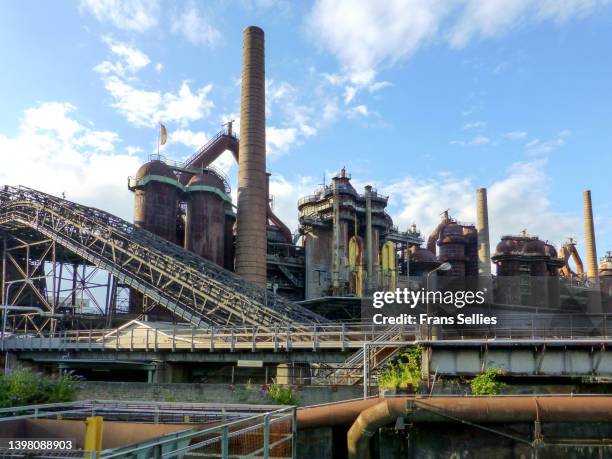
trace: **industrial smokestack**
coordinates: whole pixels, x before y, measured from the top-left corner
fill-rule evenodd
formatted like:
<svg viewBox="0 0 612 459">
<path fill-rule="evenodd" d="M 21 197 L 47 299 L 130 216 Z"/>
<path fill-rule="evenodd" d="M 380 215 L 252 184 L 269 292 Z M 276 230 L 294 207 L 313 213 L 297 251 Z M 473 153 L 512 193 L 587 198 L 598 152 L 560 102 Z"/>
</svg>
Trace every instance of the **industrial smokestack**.
<svg viewBox="0 0 612 459">
<path fill-rule="evenodd" d="M 485 293 L 485 298 L 488 303 L 492 302 L 493 294 L 491 272 L 490 242 L 489 235 L 487 192 L 486 188 L 479 188 L 476 192 L 477 222 L 478 266 L 478 286 L 479 290 Z"/>
<path fill-rule="evenodd" d="M 235 271 L 246 279 L 262 287 L 266 287 L 266 258 L 267 198 L 265 120 L 265 76 L 264 33 L 261 28 L 252 26 L 245 29 L 243 35 L 243 56 L 240 121 L 237 228 Z"/>
<path fill-rule="evenodd" d="M 488 215 L 487 192 L 486 188 L 479 188 L 476 192 L 477 220 L 478 255 L 479 265 L 479 276 L 491 276 L 491 262 L 490 253 L 489 230 Z"/>
<path fill-rule="evenodd" d="M 583 192 L 584 221 L 585 225 L 586 253 L 587 276 L 589 280 L 597 280 L 598 275 L 597 258 L 593 215 L 590 189 Z"/>
</svg>

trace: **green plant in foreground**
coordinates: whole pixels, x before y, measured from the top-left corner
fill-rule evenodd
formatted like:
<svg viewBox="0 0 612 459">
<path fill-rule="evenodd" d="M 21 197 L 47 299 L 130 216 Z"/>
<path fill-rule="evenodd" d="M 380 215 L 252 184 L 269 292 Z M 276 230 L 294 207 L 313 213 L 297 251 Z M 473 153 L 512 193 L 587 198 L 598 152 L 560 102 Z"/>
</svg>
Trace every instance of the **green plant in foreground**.
<svg viewBox="0 0 612 459">
<path fill-rule="evenodd" d="M 472 394 L 477 395 L 496 395 L 500 394 L 502 389 L 506 386 L 506 384 L 497 380 L 496 377 L 502 373 L 501 369 L 495 368 L 489 368 L 487 371 L 475 377 L 470 383 Z"/>
<path fill-rule="evenodd" d="M 19 369 L 0 376 L 0 407 L 2 408 L 35 404 L 54 403 L 74 401 L 78 387 L 78 378 L 71 373 L 65 373 L 58 377 L 52 377 L 33 372 L 28 369 Z"/>
<path fill-rule="evenodd" d="M 411 388 L 416 392 L 420 386 L 421 380 L 421 349 L 418 345 L 401 354 L 391 362 L 385 368 L 378 377 L 378 386 L 382 389 L 406 389 Z"/>
<path fill-rule="evenodd" d="M 293 391 L 290 387 L 284 387 L 275 383 L 269 386 L 268 392 L 268 396 L 274 403 L 282 405 L 298 405 L 299 401 Z"/>
</svg>

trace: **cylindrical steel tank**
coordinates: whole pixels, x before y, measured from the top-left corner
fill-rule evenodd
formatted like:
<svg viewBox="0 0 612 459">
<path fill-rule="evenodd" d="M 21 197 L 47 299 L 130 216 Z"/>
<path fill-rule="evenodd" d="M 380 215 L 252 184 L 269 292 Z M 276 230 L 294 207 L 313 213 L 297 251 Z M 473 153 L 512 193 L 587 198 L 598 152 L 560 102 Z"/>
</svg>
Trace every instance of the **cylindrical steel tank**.
<svg viewBox="0 0 612 459">
<path fill-rule="evenodd" d="M 440 238 L 437 243 L 439 247 L 439 259 L 444 262 L 449 262 L 452 266 L 450 270 L 440 274 L 447 276 L 454 276 L 465 277 L 466 269 L 466 255 L 465 251 L 466 245 L 466 238 L 463 233 L 463 227 L 452 221 L 445 225 L 440 234 Z"/>
<path fill-rule="evenodd" d="M 599 266 L 600 285 L 601 291 L 604 296 L 607 305 L 605 311 L 607 312 L 611 312 L 612 306 L 612 252 L 608 251 L 606 256 L 601 259 Z"/>
<path fill-rule="evenodd" d="M 239 149 L 237 232 L 235 265 L 236 272 L 248 280 L 262 287 L 266 287 L 267 271 L 266 261 L 267 245 L 267 215 L 268 199 L 266 191 L 266 152 L 265 119 L 265 78 L 264 31 L 257 27 L 247 27 L 244 32 L 241 102 L 241 115 Z"/>
<path fill-rule="evenodd" d="M 178 204 L 180 189 L 175 175 L 168 165 L 158 160 L 154 160 L 142 165 L 137 172 L 134 181 L 133 190 L 135 194 L 134 207 L 134 225 L 147 230 L 173 243 L 177 243 L 177 226 Z M 130 290 L 129 311 L 134 314 L 141 314 L 144 310 L 144 296 L 136 290 Z M 157 307 L 155 311 L 149 311 L 152 316 L 158 315 L 165 317 L 165 312 L 159 312 Z"/>
<path fill-rule="evenodd" d="M 165 163 L 156 160 L 144 164 L 137 172 L 135 179 L 134 224 L 155 234 L 169 241 L 176 243 L 176 227 L 179 190 L 174 172 Z"/>
<path fill-rule="evenodd" d="M 211 171 L 206 171 L 201 175 L 192 177 L 187 186 L 187 205 L 185 231 L 185 248 L 221 266 L 225 264 L 225 214 L 226 202 L 230 199 L 225 193 L 225 184 L 222 178 Z"/>
<path fill-rule="evenodd" d="M 224 254 L 224 267 L 229 270 L 234 271 L 234 263 L 235 241 L 235 228 L 236 218 L 235 214 L 231 211 L 231 206 L 227 206 L 225 213 L 225 236 L 224 243 L 225 247 Z"/>
</svg>

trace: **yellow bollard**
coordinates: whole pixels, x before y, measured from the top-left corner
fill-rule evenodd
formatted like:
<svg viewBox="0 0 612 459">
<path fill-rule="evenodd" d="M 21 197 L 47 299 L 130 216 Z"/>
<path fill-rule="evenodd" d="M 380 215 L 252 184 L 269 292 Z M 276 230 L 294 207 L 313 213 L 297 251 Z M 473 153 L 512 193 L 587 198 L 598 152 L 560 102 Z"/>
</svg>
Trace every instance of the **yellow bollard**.
<svg viewBox="0 0 612 459">
<path fill-rule="evenodd" d="M 96 456 L 92 456 L 91 452 L 100 452 L 102 449 L 103 423 L 103 417 L 99 416 L 93 416 L 86 419 L 86 425 L 85 442 L 86 458 L 89 459 Z"/>
</svg>

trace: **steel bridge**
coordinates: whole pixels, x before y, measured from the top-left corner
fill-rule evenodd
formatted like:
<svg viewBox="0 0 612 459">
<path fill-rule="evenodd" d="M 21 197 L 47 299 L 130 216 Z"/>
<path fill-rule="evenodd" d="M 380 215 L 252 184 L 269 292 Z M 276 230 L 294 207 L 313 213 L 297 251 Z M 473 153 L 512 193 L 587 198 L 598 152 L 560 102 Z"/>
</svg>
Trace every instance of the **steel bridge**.
<svg viewBox="0 0 612 459">
<path fill-rule="evenodd" d="M 46 328 L 55 333 L 62 309 L 61 269 L 66 264 L 71 265 L 74 276 L 71 294 L 93 280 L 85 271 L 78 277 L 76 265 L 86 265 L 104 271 L 109 275 L 111 291 L 118 286 L 127 287 L 139 292 L 148 300 L 149 308 L 160 306 L 195 327 L 222 326 L 252 326 L 270 330 L 279 325 L 324 323 L 325 319 L 278 296 L 271 295 L 234 274 L 184 249 L 109 213 L 52 196 L 29 188 L 4 186 L 0 191 L 0 229 L 3 238 L 2 257 L 2 305 L 28 304 L 40 307 L 42 314 L 30 311 L 23 314 L 14 313 L 10 328 L 21 329 L 29 325 L 39 332 Z M 107 294 L 106 311 L 113 305 Z"/>
</svg>

